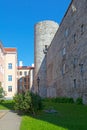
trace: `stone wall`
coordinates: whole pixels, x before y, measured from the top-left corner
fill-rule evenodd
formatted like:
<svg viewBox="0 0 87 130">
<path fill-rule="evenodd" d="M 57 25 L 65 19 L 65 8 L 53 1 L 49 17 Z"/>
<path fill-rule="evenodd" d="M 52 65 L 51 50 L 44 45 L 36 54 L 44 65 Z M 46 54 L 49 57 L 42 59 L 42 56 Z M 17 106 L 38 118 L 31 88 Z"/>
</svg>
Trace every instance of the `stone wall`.
<svg viewBox="0 0 87 130">
<path fill-rule="evenodd" d="M 52 39 L 53 39 L 56 32 L 58 28 L 58 24 L 53 21 L 44 21 L 37 23 L 35 26 L 35 36 L 34 41 L 35 39 L 35 45 L 34 43 L 35 47 L 34 47 L 35 49 L 34 51 L 35 55 L 34 64 L 35 64 L 34 75 L 34 88 L 35 92 L 36 92 L 40 93 L 38 94 L 44 97 L 45 95 L 46 97 L 46 74 L 47 76 L 46 71 L 46 55 L 48 48 L 51 43 Z M 39 76 L 39 83 L 38 85 L 37 79 Z"/>
<path fill-rule="evenodd" d="M 87 94 L 87 0 L 82 0 L 76 1 L 78 0 L 72 0 L 72 1 L 63 19 L 55 36 L 52 41 L 50 46 L 48 50 L 47 57 L 47 96 L 52 97 L 54 96 L 52 95 L 59 96 L 65 96 L 72 97 L 76 99 L 78 97 L 86 97 L 83 95 L 87 95 L 86 92 Z M 54 89 L 53 93 L 49 92 Z"/>
</svg>

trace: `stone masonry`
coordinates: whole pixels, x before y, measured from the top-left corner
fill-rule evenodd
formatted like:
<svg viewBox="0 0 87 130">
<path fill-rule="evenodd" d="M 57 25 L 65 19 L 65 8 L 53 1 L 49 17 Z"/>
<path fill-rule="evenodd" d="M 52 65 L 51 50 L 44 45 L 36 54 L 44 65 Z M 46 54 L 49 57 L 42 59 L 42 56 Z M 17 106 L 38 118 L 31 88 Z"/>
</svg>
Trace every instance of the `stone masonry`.
<svg viewBox="0 0 87 130">
<path fill-rule="evenodd" d="M 67 97 L 72 97 L 75 99 L 82 96 L 84 103 L 87 103 L 87 0 L 72 0 L 64 17 L 54 37 L 53 38 L 47 51 L 46 58 L 46 83 L 47 97 L 54 97 L 58 96 Z M 43 77 L 45 76 L 42 73 Z M 40 85 L 41 87 L 41 82 Z"/>
</svg>

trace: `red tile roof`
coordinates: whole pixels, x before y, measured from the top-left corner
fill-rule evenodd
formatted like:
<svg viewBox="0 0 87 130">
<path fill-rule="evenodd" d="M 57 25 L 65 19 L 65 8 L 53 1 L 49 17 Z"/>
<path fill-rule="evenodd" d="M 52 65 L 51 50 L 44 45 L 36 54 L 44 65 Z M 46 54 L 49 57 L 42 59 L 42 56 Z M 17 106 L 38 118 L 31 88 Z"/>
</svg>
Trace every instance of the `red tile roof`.
<svg viewBox="0 0 87 130">
<path fill-rule="evenodd" d="M 9 52 L 16 52 L 18 50 L 15 48 L 4 48 L 5 51 L 7 52 L 11 51 Z"/>
<path fill-rule="evenodd" d="M 16 68 L 22 70 L 20 69 L 24 70 L 22 69 L 28 69 L 26 70 L 30 69 L 34 69 L 34 67 L 30 66 L 19 66 Z"/>
</svg>

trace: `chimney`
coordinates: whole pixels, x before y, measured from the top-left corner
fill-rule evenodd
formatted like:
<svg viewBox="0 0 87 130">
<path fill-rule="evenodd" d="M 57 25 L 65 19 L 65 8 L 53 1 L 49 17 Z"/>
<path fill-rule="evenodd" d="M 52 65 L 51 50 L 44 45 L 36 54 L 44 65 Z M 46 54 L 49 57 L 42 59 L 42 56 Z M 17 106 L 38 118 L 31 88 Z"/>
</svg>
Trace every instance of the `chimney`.
<svg viewBox="0 0 87 130">
<path fill-rule="evenodd" d="M 23 67 L 21 66 L 23 66 L 23 61 L 19 61 L 19 66 Z"/>
</svg>

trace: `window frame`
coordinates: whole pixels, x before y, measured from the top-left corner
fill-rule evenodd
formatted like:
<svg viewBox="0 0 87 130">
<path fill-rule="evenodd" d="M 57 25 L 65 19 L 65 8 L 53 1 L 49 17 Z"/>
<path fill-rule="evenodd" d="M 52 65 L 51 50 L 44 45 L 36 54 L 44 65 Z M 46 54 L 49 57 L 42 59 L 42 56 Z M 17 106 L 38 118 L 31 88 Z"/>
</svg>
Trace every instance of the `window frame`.
<svg viewBox="0 0 87 130">
<path fill-rule="evenodd" d="M 12 81 L 12 75 L 8 75 L 8 81 Z"/>
<path fill-rule="evenodd" d="M 12 92 L 12 86 L 8 86 L 8 92 Z"/>
<path fill-rule="evenodd" d="M 8 69 L 12 69 L 12 63 L 8 63 Z"/>
</svg>

